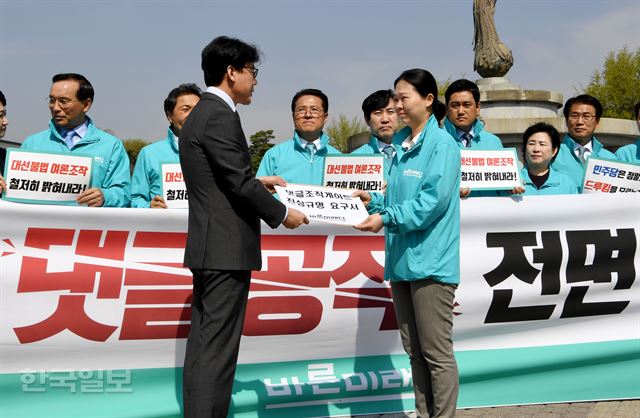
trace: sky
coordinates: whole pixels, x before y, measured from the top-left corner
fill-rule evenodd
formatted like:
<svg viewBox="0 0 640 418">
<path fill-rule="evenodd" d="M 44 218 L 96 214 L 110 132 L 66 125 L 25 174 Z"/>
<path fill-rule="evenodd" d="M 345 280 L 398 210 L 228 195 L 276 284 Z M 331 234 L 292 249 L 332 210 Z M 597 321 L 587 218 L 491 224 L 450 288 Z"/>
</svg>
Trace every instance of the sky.
<svg viewBox="0 0 640 418">
<path fill-rule="evenodd" d="M 199 0 L 0 0 L 0 89 L 7 96 L 9 125 L 5 139 L 21 143 L 28 135 L 46 129 L 50 116 L 46 101 L 54 73 L 73 72 L 84 74 L 95 87 L 95 101 L 89 113 L 98 127 L 112 130 L 120 139 L 141 138 L 150 142 L 165 138 L 168 125 L 163 110 L 163 100 L 171 89 L 183 82 L 194 82 L 204 89 L 200 60 L 201 49 L 217 35 L 233 36 L 258 46 L 263 55 L 252 105 L 238 108 L 247 138 L 257 131 L 273 129 L 277 142 L 293 137 L 290 100 L 300 88 L 319 88 L 328 95 L 330 120 L 342 115 L 362 118 L 361 100 L 377 89 L 392 88 L 394 79 L 405 69 L 426 68 L 439 80 L 465 78 L 476 80 L 481 77 L 473 71 L 473 0 L 237 0 L 231 1 Z M 594 70 L 601 69 L 607 53 L 626 47 L 633 49 L 640 47 L 640 0 L 498 0 L 496 7 L 495 22 L 499 38 L 513 51 L 514 65 L 506 76 L 511 83 L 526 89 L 552 90 L 562 94 L 565 100 L 587 85 Z"/>
</svg>

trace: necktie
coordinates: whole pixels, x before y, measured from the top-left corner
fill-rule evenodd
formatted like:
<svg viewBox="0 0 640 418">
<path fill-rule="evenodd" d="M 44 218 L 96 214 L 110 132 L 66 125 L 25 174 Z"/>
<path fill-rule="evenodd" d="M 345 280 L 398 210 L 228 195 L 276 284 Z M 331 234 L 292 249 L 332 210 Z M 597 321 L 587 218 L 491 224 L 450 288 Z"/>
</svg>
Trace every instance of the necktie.
<svg viewBox="0 0 640 418">
<path fill-rule="evenodd" d="M 307 143 L 305 146 L 305 147 L 311 158 L 312 160 L 316 150 L 315 145 L 312 143 Z"/>
<path fill-rule="evenodd" d="M 462 137 L 463 141 L 465 147 L 470 147 L 472 138 L 473 138 L 471 134 L 468 132 L 464 132 L 466 133 L 463 133 L 461 137 Z"/>
<path fill-rule="evenodd" d="M 395 152 L 394 148 L 390 145 L 386 145 L 382 150 L 382 152 L 385 156 L 387 164 L 387 171 L 391 167 L 393 160 Z"/>
<path fill-rule="evenodd" d="M 74 147 L 74 142 L 73 140 L 76 134 L 77 133 L 73 130 L 69 130 L 65 135 L 64 140 L 69 149 L 72 149 L 73 145 Z"/>
<path fill-rule="evenodd" d="M 584 165 L 585 163 L 585 155 L 584 155 L 587 150 L 585 147 L 581 146 L 579 146 L 578 149 L 578 157 L 582 164 Z"/>
</svg>

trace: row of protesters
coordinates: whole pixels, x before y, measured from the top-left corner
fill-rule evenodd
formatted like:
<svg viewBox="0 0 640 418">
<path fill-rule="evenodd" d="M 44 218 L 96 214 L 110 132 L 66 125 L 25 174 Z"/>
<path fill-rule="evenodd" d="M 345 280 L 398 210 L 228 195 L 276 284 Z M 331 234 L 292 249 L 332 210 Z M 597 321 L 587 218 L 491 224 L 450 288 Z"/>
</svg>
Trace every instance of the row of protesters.
<svg viewBox="0 0 640 418">
<path fill-rule="evenodd" d="M 92 206 L 167 208 L 162 193 L 161 163 L 179 162 L 178 142 L 179 132 L 191 110 L 200 98 L 201 90 L 194 84 L 183 84 L 171 91 L 164 103 L 164 111 L 170 125 L 165 139 L 147 146 L 141 150 L 130 183 L 124 168 L 128 160 L 120 141 L 107 133 L 96 128 L 87 114 L 93 102 L 93 87 L 84 76 L 72 73 L 55 75 L 48 101 L 52 117 L 49 129 L 27 139 L 21 148 L 30 150 L 92 155 L 96 164 L 92 182 L 94 186 L 80 195 L 76 202 Z M 262 159 L 258 172 L 258 177 L 278 175 L 293 183 L 321 185 L 325 156 L 339 155 L 340 151 L 329 144 L 330 138 L 323 130 L 328 117 L 328 97 L 319 89 L 304 89 L 294 95 L 291 106 L 294 128 L 293 138 L 270 149 Z M 588 95 L 581 95 L 568 100 L 563 110 L 568 131 L 551 161 L 555 172 L 568 175 L 580 190 L 587 157 L 617 159 L 627 162 L 640 162 L 637 143 L 621 147 L 615 155 L 606 150 L 594 135 L 602 114 L 602 106 L 596 98 Z M 483 122 L 479 118 L 481 106 L 478 86 L 469 80 L 461 79 L 451 83 L 445 92 L 446 116 L 443 120 L 443 127 L 455 139 L 458 146 L 465 149 L 496 150 L 504 148 L 499 138 L 485 130 Z M 393 161 L 402 150 L 395 135 L 399 123 L 395 108 L 395 99 L 393 90 L 380 90 L 367 97 L 362 104 L 364 118 L 371 131 L 370 142 L 353 151 L 353 154 L 384 154 L 386 169 L 384 175 L 386 180 Z M 459 197 L 476 196 L 493 196 L 503 194 L 491 191 L 471 191 L 467 188 L 461 188 Z M 6 98 L 2 97 L 0 135 L 4 134 L 8 122 L 6 118 Z M 0 171 L 0 191 L 7 188 Z M 531 189 L 524 188 L 513 192 L 531 194 Z M 0 158 L 4 158 L 6 151 L 0 148 Z M 638 119 L 638 104 L 634 112 Z"/>
</svg>

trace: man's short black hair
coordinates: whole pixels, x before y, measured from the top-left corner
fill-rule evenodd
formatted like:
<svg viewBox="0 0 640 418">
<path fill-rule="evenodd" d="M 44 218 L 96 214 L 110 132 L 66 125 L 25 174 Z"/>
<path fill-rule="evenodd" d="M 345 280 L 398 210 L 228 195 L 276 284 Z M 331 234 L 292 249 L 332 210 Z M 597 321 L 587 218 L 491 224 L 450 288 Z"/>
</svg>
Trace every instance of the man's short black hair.
<svg viewBox="0 0 640 418">
<path fill-rule="evenodd" d="M 173 112 L 177 102 L 177 100 L 180 96 L 188 94 L 192 94 L 201 97 L 202 93 L 201 89 L 197 85 L 193 83 L 184 83 L 175 88 L 171 90 L 167 97 L 164 101 L 164 109 L 165 113 L 169 113 Z"/>
<path fill-rule="evenodd" d="M 393 90 L 388 89 L 384 90 L 379 90 L 371 94 L 366 98 L 364 100 L 362 104 L 362 109 L 364 116 L 365 121 L 369 124 L 371 113 L 378 110 L 383 109 L 388 105 L 389 101 L 395 99 L 395 94 Z"/>
<path fill-rule="evenodd" d="M 0 92 L 0 104 L 1 102 L 3 106 L 6 106 L 7 102 L 6 103 L 6 98 L 2 92 L 1 90 Z M 636 112 L 637 114 L 637 111 Z"/>
<path fill-rule="evenodd" d="M 634 115 L 637 120 L 640 112 L 640 102 L 637 102 L 634 109 Z"/>
<path fill-rule="evenodd" d="M 304 89 L 299 91 L 294 95 L 292 100 L 291 107 L 292 112 L 296 111 L 295 110 L 296 101 L 301 97 L 307 95 L 315 96 L 321 99 L 324 112 L 327 113 L 329 108 L 328 98 L 321 90 L 317 89 Z"/>
<path fill-rule="evenodd" d="M 231 66 L 236 69 L 240 70 L 250 64 L 257 64 L 260 60 L 260 52 L 255 45 L 248 44 L 236 38 L 232 38 L 225 36 L 221 36 L 212 40 L 203 50 L 201 54 L 201 67 L 204 73 L 204 79 L 206 86 L 219 86 L 222 82 L 228 67 Z"/>
<path fill-rule="evenodd" d="M 567 100 L 563 109 L 563 112 L 565 119 L 568 119 L 570 111 L 572 105 L 577 104 L 589 105 L 595 108 L 596 114 L 596 121 L 599 121 L 603 113 L 603 109 L 602 105 L 599 100 L 592 96 L 587 94 L 583 94 L 571 98 Z"/>
<path fill-rule="evenodd" d="M 82 101 L 89 99 L 93 101 L 94 97 L 94 91 L 93 87 L 86 77 L 80 74 L 74 73 L 60 73 L 62 74 L 57 74 L 52 77 L 52 84 L 60 81 L 73 80 L 79 82 L 79 88 L 76 96 L 77 100 Z"/>
<path fill-rule="evenodd" d="M 465 79 L 460 79 L 451 83 L 448 87 L 445 92 L 445 103 L 448 105 L 451 95 L 455 93 L 467 91 L 471 93 L 477 105 L 480 101 L 480 92 L 478 86 L 473 82 L 469 80 Z"/>
</svg>

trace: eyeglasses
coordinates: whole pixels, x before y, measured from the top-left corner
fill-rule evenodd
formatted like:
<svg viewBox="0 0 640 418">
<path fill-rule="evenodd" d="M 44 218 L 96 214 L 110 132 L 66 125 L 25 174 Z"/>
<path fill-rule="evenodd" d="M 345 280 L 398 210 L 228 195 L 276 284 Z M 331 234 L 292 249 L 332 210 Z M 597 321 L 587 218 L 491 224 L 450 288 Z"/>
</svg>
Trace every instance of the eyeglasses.
<svg viewBox="0 0 640 418">
<path fill-rule="evenodd" d="M 249 69 L 252 73 L 253 78 L 256 79 L 257 79 L 257 74 L 258 76 L 259 69 L 254 67 L 244 67 L 245 69 Z"/>
<path fill-rule="evenodd" d="M 65 108 L 69 106 L 73 103 L 74 100 L 67 98 L 57 98 L 49 96 L 48 97 L 44 99 L 46 100 L 49 106 L 51 107 L 55 106 L 56 102 L 58 103 L 61 108 Z"/>
<path fill-rule="evenodd" d="M 307 113 L 308 112 L 312 118 L 317 118 L 324 114 L 324 112 L 322 109 L 315 107 L 308 108 L 304 108 L 300 107 L 302 108 L 296 108 L 294 111 L 294 116 L 297 118 L 305 117 Z"/>
<path fill-rule="evenodd" d="M 595 115 L 587 113 L 579 114 L 581 113 L 572 113 L 568 115 L 568 119 L 572 121 L 578 121 L 581 117 L 584 122 L 589 122 L 595 119 Z"/>
</svg>

